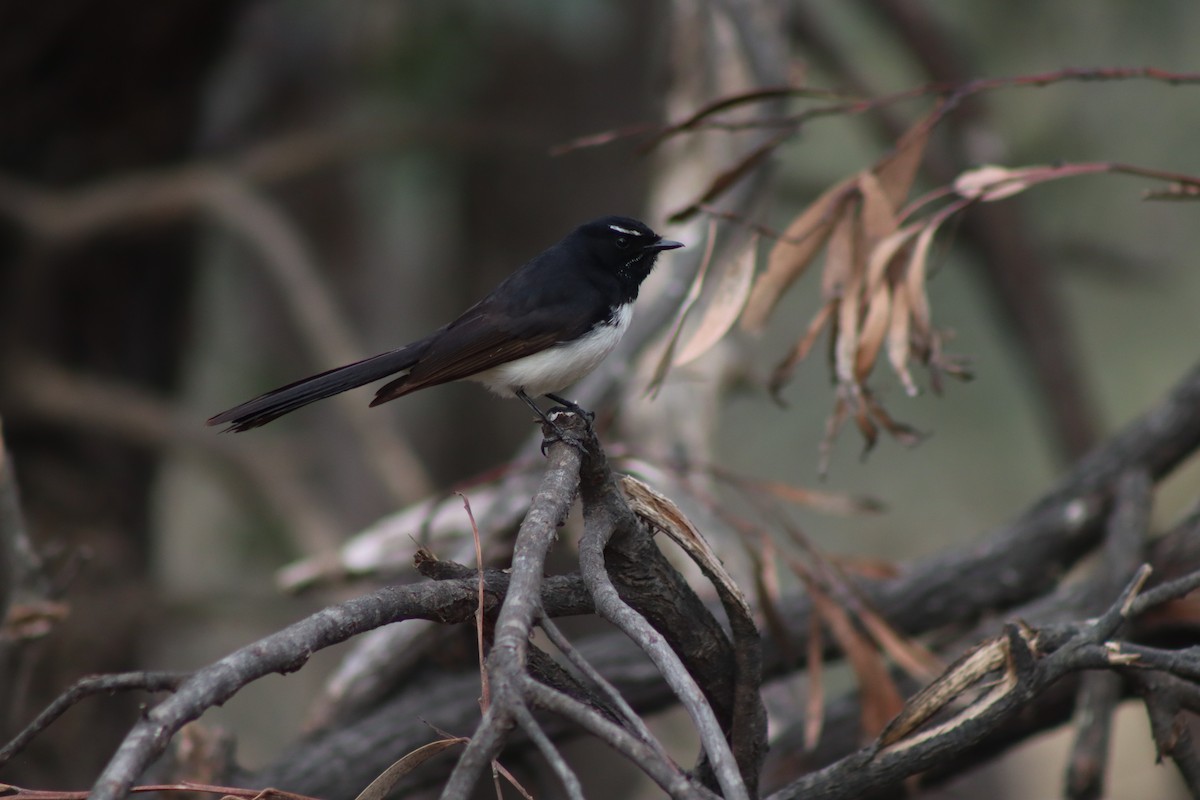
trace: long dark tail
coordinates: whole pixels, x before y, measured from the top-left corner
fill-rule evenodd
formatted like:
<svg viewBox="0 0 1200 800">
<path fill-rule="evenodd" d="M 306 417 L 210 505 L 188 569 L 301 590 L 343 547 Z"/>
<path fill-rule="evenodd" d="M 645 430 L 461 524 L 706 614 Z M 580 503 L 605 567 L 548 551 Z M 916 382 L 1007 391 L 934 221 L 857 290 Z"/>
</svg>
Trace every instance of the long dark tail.
<svg viewBox="0 0 1200 800">
<path fill-rule="evenodd" d="M 411 368 L 423 352 L 422 341 L 403 348 L 378 355 L 309 377 L 271 391 L 214 416 L 206 422 L 211 426 L 230 423 L 229 431 L 239 432 L 258 427 L 306 405 Z"/>
</svg>

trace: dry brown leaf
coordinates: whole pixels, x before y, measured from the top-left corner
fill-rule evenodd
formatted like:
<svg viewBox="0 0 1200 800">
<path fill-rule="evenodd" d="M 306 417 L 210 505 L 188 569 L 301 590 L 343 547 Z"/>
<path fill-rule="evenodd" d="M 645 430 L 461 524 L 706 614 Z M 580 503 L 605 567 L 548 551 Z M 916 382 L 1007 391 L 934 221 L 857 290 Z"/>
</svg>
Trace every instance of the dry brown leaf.
<svg viewBox="0 0 1200 800">
<path fill-rule="evenodd" d="M 830 561 L 834 563 L 838 569 L 848 573 L 872 580 L 886 580 L 896 578 L 902 571 L 894 561 L 868 556 L 841 555 L 828 557 Z"/>
<path fill-rule="evenodd" d="M 808 696 L 806 706 L 804 730 L 804 746 L 806 751 L 812 752 L 819 743 L 824 721 L 825 698 L 823 677 L 824 673 L 824 638 L 820 615 L 810 614 L 809 637 L 807 651 Z"/>
<path fill-rule="evenodd" d="M 869 295 L 874 292 L 883 281 L 888 274 L 888 268 L 902 250 L 923 228 L 923 223 L 911 223 L 898 229 L 875 244 L 871 250 L 868 258 L 866 291 Z"/>
<path fill-rule="evenodd" d="M 1194 201 L 1200 199 L 1200 185 L 1176 182 L 1163 189 L 1145 190 L 1141 197 L 1146 200 L 1178 201 L 1187 200 Z"/>
<path fill-rule="evenodd" d="M 822 272 L 822 296 L 825 301 L 847 297 L 846 286 L 855 271 L 855 246 L 857 222 L 852 208 L 847 207 L 844 212 L 837 217 L 828 238 L 829 243 Z"/>
<path fill-rule="evenodd" d="M 37 639 L 45 636 L 52 632 L 56 626 L 70 615 L 71 606 L 67 603 L 55 601 L 38 600 L 29 602 L 15 603 L 10 607 L 6 618 L 0 621 L 0 636 L 10 641 L 17 641 Z"/>
<path fill-rule="evenodd" d="M 846 294 L 838 304 L 838 325 L 834 332 L 833 354 L 834 358 L 834 375 L 841 384 L 851 384 L 854 380 L 854 361 L 858 352 L 858 331 L 859 307 L 858 296 L 862 273 L 856 271 L 846 286 Z"/>
<path fill-rule="evenodd" d="M 783 501 L 803 506 L 826 513 L 844 514 L 877 513 L 885 509 L 883 505 L 877 498 L 848 495 L 805 488 L 775 481 L 753 481 L 746 484 L 750 488 L 767 493 Z"/>
<path fill-rule="evenodd" d="M 887 331 L 891 304 L 891 292 L 888 286 L 880 285 L 870 297 L 866 315 L 861 327 L 860 338 L 854 369 L 854 378 L 858 383 L 863 383 L 873 368 L 879 352 L 883 345 Z"/>
<path fill-rule="evenodd" d="M 891 658 L 897 665 L 918 682 L 923 684 L 935 679 L 946 667 L 937 656 L 920 643 L 902 636 L 869 606 L 863 605 L 858 610 L 858 617 L 875 641 Z"/>
<path fill-rule="evenodd" d="M 887 279 L 890 266 L 904 248 L 922 229 L 921 224 L 913 223 L 896 230 L 875 244 L 870 254 L 864 291 L 869 303 L 866 318 L 863 323 L 862 339 L 857 360 L 855 374 L 860 382 L 864 381 L 876 362 L 880 349 L 887 342 L 889 359 L 910 395 L 916 392 L 907 368 L 909 309 L 904 286 L 894 293 Z M 900 359 L 901 369 L 896 369 L 896 358 Z"/>
<path fill-rule="evenodd" d="M 1088 162 L 1024 167 L 1020 168 L 1006 168 L 993 165 L 988 165 L 962 173 L 954 182 L 954 189 L 961 196 L 971 201 L 990 202 L 1008 198 L 1038 184 L 1066 178 L 1114 171 L 1114 165 L 1104 162 Z"/>
<path fill-rule="evenodd" d="M 933 129 L 944 115 L 945 107 L 940 105 L 924 118 L 920 120 L 901 136 L 893 152 L 878 163 L 873 171 L 891 203 L 893 209 L 899 208 L 904 202 L 910 192 Z"/>
<path fill-rule="evenodd" d="M 834 361 L 836 378 L 839 382 L 848 383 L 853 380 L 854 357 L 857 349 L 860 309 L 860 295 L 865 272 L 857 257 L 858 223 L 851 214 L 844 215 L 831 236 L 826 258 L 825 275 L 829 282 L 831 291 L 840 298 L 837 311 L 837 324 L 834 345 Z"/>
<path fill-rule="evenodd" d="M 1031 170 L 1045 169 L 1039 168 L 1010 169 L 994 165 L 985 165 L 962 173 L 954 181 L 954 189 L 961 197 L 982 202 L 989 202 L 1007 198 L 1023 192 L 1033 184 L 1029 181 Z"/>
<path fill-rule="evenodd" d="M 910 356 L 910 339 L 909 332 L 910 316 L 906 289 L 902 286 L 893 295 L 891 316 L 887 342 L 888 358 L 893 370 L 899 378 L 907 394 L 911 397 L 918 395 L 918 390 L 909 370 L 908 363 Z"/>
<path fill-rule="evenodd" d="M 674 359 L 674 365 L 679 366 L 689 363 L 704 354 L 720 341 L 735 323 L 746 304 L 753 281 L 759 236 L 754 234 L 742 253 L 724 270 L 710 296 L 708 304 L 694 333 Z"/>
<path fill-rule="evenodd" d="M 868 407 L 862 400 L 863 390 L 857 385 L 850 385 L 849 389 L 851 393 L 849 403 L 855 423 L 863 440 L 863 450 L 860 457 L 865 458 L 876 445 L 878 440 L 878 427 L 873 420 Z"/>
<path fill-rule="evenodd" d="M 665 346 L 646 390 L 647 395 L 654 396 L 664 381 L 674 358 L 674 353 L 685 322 L 691 310 L 699 298 L 705 284 L 715 248 L 717 225 L 716 219 L 710 219 L 707 229 L 706 243 L 701 262 L 688 292 L 677 313 Z"/>
<path fill-rule="evenodd" d="M 519 793 L 524 800 L 534 800 L 533 796 L 520 782 L 514 775 L 497 760 L 493 760 L 492 765 L 493 771 L 504 777 L 507 782 Z M 500 792 L 500 787 L 497 780 L 495 787 L 498 797 Z"/>
<path fill-rule="evenodd" d="M 662 531 L 686 552 L 721 593 L 735 603 L 739 612 L 747 619 L 752 619 L 753 614 L 744 594 L 704 537 L 675 503 L 642 481 L 629 475 L 622 475 L 619 481 L 620 487 L 635 514 L 644 519 L 653 527 Z"/>
<path fill-rule="evenodd" d="M 894 438 L 905 446 L 915 446 L 924 438 L 922 434 L 914 428 L 893 418 L 870 392 L 864 391 L 862 395 L 862 401 L 872 419 L 880 425 Z"/>
<path fill-rule="evenodd" d="M 790 560 L 795 572 L 805 584 L 813 601 L 813 609 L 822 619 L 845 654 L 855 674 L 860 691 L 861 727 L 865 736 L 874 737 L 900 712 L 904 705 L 903 699 L 888 670 L 881 654 L 868 637 L 858 630 L 844 609 L 836 603 L 802 566 Z"/>
<path fill-rule="evenodd" d="M 763 534 L 756 545 L 747 538 L 744 531 L 738 531 L 743 537 L 743 545 L 749 559 L 754 566 L 754 580 L 755 590 L 766 627 L 779 646 L 785 663 L 790 664 L 798 664 L 793 648 L 793 639 L 783 618 L 781 607 L 782 591 L 776 570 L 777 564 L 775 544 L 769 536 Z"/>
<path fill-rule="evenodd" d="M 741 324 L 744 330 L 757 333 L 762 331 L 770 314 L 787 288 L 802 274 L 825 243 L 854 184 L 854 177 L 842 181 L 824 192 L 793 221 L 768 255 L 766 267 L 755 282 L 742 315 Z"/>
<path fill-rule="evenodd" d="M 843 393 L 839 392 L 835 399 L 834 407 L 826 421 L 825 431 L 819 446 L 818 473 L 822 476 L 826 475 L 831 457 L 833 444 L 841 430 L 847 417 L 849 409 Z"/>
<path fill-rule="evenodd" d="M 877 243 L 893 233 L 897 227 L 896 210 L 876 175 L 866 171 L 859 174 L 858 186 L 862 199 L 860 212 L 863 240 L 866 252 L 873 250 Z"/>
<path fill-rule="evenodd" d="M 916 238 L 906 269 L 904 290 L 907 295 L 907 302 L 911 324 L 921 338 L 927 338 L 932 334 L 931 318 L 926 287 L 928 261 L 933 239 L 941 222 L 945 217 L 941 213 L 926 223 Z"/>
<path fill-rule="evenodd" d="M 820 333 L 827 325 L 837 305 L 837 301 L 827 301 L 812 319 L 805 333 L 784 358 L 774 369 L 768 385 L 768 389 L 773 398 L 783 406 L 784 402 L 779 393 L 790 380 L 798 364 L 806 358 Z"/>
<path fill-rule="evenodd" d="M 668 221 L 672 223 L 685 222 L 743 178 L 770 156 L 776 148 L 792 136 L 791 132 L 785 132 L 761 144 L 745 155 L 732 166 L 715 176 L 703 193 L 698 199 L 668 217 Z"/>
<path fill-rule="evenodd" d="M 470 739 L 458 737 L 436 740 L 412 751 L 394 763 L 375 779 L 357 796 L 356 800 L 382 800 L 397 783 L 431 758 L 452 747 L 468 743 Z"/>
</svg>

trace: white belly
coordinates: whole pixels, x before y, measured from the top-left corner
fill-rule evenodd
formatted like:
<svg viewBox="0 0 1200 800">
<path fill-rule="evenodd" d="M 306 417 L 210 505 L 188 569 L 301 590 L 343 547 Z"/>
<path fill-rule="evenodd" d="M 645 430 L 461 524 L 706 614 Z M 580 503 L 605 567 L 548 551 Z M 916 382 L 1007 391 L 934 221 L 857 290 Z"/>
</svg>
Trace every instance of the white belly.
<svg viewBox="0 0 1200 800">
<path fill-rule="evenodd" d="M 469 379 L 481 383 L 497 394 L 510 397 L 519 388 L 532 397 L 558 392 L 573 384 L 594 370 L 614 349 L 629 326 L 632 316 L 632 304 L 625 304 L 617 309 L 611 324 L 598 325 L 582 337 L 572 342 L 555 346 L 535 354 L 511 361 L 475 375 Z"/>
</svg>

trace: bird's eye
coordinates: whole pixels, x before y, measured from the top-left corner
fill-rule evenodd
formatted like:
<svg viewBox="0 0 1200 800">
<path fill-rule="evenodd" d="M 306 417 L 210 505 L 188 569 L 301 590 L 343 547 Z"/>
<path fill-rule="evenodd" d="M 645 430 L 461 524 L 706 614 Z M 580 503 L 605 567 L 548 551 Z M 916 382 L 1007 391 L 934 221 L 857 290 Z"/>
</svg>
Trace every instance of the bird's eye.
<svg viewBox="0 0 1200 800">
<path fill-rule="evenodd" d="M 620 237 L 615 240 L 615 245 L 618 249 L 622 250 L 627 249 L 630 243 L 626 237 Z"/>
</svg>

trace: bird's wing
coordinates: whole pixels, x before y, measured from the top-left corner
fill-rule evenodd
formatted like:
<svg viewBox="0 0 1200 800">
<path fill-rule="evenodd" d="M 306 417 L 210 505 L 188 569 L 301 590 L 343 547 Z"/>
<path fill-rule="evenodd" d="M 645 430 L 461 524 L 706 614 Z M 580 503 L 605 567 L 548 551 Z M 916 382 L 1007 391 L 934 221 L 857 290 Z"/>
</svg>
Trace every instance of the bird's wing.
<svg viewBox="0 0 1200 800">
<path fill-rule="evenodd" d="M 374 406 L 424 388 L 469 377 L 497 366 L 539 352 L 562 342 L 572 340 L 589 330 L 597 321 L 584 315 L 573 318 L 559 305 L 542 306 L 517 315 L 484 302 L 470 309 L 440 332 L 429 337 L 429 347 L 407 374 L 381 387 L 370 405 Z M 571 320 L 564 328 L 563 319 Z"/>
</svg>

